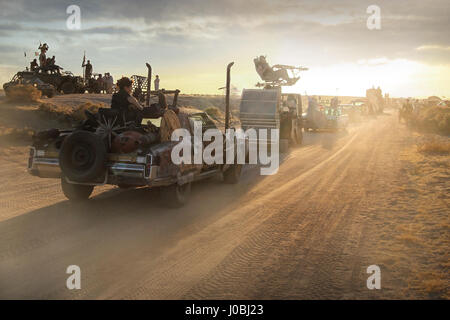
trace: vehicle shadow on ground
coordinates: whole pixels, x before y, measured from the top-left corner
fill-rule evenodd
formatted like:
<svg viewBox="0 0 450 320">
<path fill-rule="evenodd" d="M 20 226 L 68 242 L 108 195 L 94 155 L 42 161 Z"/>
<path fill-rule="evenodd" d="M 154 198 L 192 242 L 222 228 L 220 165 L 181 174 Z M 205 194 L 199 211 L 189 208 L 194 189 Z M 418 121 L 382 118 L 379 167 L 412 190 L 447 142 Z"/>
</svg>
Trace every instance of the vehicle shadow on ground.
<svg viewBox="0 0 450 320">
<path fill-rule="evenodd" d="M 154 230 L 159 231 L 168 227 L 171 231 L 179 231 L 190 225 L 202 225 L 218 219 L 227 214 L 232 207 L 238 205 L 245 196 L 258 184 L 270 176 L 264 176 L 260 174 L 260 165 L 246 165 L 239 184 L 225 184 L 219 175 L 212 178 L 194 183 L 189 201 L 184 207 L 173 209 L 161 201 L 158 188 L 121 189 L 109 186 L 99 187 L 90 200 L 77 203 L 65 200 L 40 208 L 10 219 L 0 223 L 0 231 L 7 230 L 9 226 L 16 226 L 16 232 L 29 233 L 28 238 L 33 234 L 37 237 L 45 236 L 46 233 L 61 233 L 55 230 L 60 226 L 76 234 L 75 230 L 86 227 L 97 230 L 100 234 L 112 232 L 119 224 L 131 226 L 145 225 L 150 233 Z M 305 146 L 317 144 L 331 148 L 336 141 L 347 134 L 342 132 L 340 133 L 306 133 Z M 280 167 L 288 157 L 288 153 L 280 155 Z M 60 199 L 61 195 L 56 196 Z"/>
<path fill-rule="evenodd" d="M 108 233 L 122 223 L 129 226 L 147 225 L 149 233 L 154 229 L 158 232 L 163 228 L 169 228 L 173 231 L 180 230 L 188 225 L 196 223 L 200 224 L 210 222 L 221 217 L 227 213 L 226 207 L 235 205 L 264 177 L 246 170 L 243 175 L 241 184 L 232 185 L 223 183 L 220 177 L 215 177 L 202 181 L 193 184 L 189 201 L 183 208 L 169 208 L 167 204 L 162 202 L 157 188 L 120 189 L 116 187 L 112 187 L 93 196 L 90 200 L 76 203 L 66 200 L 34 210 L 16 217 L 0 222 L 0 232 L 10 230 L 14 233 L 24 234 L 28 237 L 45 237 L 47 233 L 61 232 L 56 230 L 59 226 L 66 230 L 73 230 L 74 234 L 83 226 L 90 229 L 95 228 L 100 235 Z"/>
</svg>

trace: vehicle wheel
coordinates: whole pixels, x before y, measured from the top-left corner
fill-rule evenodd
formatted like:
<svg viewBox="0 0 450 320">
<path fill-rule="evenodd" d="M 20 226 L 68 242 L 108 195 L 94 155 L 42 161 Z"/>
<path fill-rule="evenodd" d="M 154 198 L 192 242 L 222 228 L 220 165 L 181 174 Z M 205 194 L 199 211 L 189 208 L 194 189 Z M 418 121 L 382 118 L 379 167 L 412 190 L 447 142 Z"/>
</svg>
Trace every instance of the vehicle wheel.
<svg viewBox="0 0 450 320">
<path fill-rule="evenodd" d="M 65 176 L 61 177 L 61 187 L 64 194 L 69 200 L 74 201 L 78 201 L 87 200 L 93 192 L 94 186 L 90 185 L 86 185 L 72 184 L 67 182 Z"/>
<path fill-rule="evenodd" d="M 240 164 L 232 164 L 227 170 L 223 172 L 223 178 L 225 183 L 230 184 L 235 184 L 239 182 L 242 170 L 242 165 Z"/>
<path fill-rule="evenodd" d="M 107 152 L 105 144 L 101 138 L 97 135 L 87 131 L 80 130 L 74 132 L 65 138 L 61 147 L 59 158 L 59 164 L 64 175 L 72 181 L 81 182 L 87 182 L 94 181 L 105 173 L 105 166 L 107 158 Z"/>
<path fill-rule="evenodd" d="M 160 190 L 161 198 L 163 202 L 166 206 L 174 208 L 178 208 L 183 206 L 187 203 L 191 190 L 191 182 L 181 185 L 181 186 L 177 183 L 169 186 L 161 187 Z"/>
<path fill-rule="evenodd" d="M 53 91 L 51 92 L 47 92 L 46 96 L 49 98 L 52 98 L 53 97 L 55 93 Z"/>
<path fill-rule="evenodd" d="M 75 87 L 73 83 L 69 81 L 65 81 L 61 86 L 61 91 L 65 94 L 70 94 L 74 93 L 75 89 Z"/>
</svg>

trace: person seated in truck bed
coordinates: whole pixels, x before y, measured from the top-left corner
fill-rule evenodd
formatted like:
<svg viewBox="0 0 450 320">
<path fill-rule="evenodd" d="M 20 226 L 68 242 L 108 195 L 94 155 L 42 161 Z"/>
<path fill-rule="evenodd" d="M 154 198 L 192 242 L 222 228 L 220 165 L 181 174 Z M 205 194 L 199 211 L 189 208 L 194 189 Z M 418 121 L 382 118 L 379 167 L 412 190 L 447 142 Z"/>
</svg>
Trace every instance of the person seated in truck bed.
<svg viewBox="0 0 450 320">
<path fill-rule="evenodd" d="M 121 116 L 126 122 L 131 121 L 137 122 L 135 124 L 140 124 L 143 118 L 147 118 L 154 119 L 161 117 L 167 108 L 167 104 L 165 102 L 165 98 L 160 98 L 159 104 L 153 104 L 148 107 L 143 107 L 136 98 L 132 96 L 132 80 L 126 77 L 124 77 L 117 81 L 118 92 L 113 94 L 111 104 L 111 109 L 118 111 Z"/>
</svg>

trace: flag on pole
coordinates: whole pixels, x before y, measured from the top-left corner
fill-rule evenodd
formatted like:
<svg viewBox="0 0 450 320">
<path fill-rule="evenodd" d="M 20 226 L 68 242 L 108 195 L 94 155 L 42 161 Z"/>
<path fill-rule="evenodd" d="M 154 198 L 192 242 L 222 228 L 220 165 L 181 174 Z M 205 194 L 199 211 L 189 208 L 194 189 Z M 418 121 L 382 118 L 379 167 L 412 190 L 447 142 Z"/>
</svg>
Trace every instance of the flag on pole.
<svg viewBox="0 0 450 320">
<path fill-rule="evenodd" d="M 86 60 L 85 52 L 84 50 L 83 62 L 82 63 L 82 67 L 84 65 Z"/>
</svg>

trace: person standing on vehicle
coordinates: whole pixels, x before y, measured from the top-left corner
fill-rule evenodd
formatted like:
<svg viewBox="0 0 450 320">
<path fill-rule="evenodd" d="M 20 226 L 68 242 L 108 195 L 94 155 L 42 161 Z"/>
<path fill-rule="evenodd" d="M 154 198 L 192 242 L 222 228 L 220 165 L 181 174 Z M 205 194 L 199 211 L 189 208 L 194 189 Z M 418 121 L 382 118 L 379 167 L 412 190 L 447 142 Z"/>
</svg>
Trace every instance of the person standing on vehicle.
<svg viewBox="0 0 450 320">
<path fill-rule="evenodd" d="M 46 60 L 47 62 L 46 53 L 47 52 L 49 48 L 47 44 L 45 42 L 43 45 L 41 44 L 38 49 L 38 50 L 42 51 L 41 52 L 39 56 L 39 61 L 41 69 L 42 68 L 46 67 Z"/>
<path fill-rule="evenodd" d="M 85 69 L 85 79 L 87 80 L 91 78 L 93 69 L 92 64 L 91 65 L 90 60 L 87 60 L 87 63 L 84 63 L 83 61 L 82 67 L 86 68 Z"/>
<path fill-rule="evenodd" d="M 38 64 L 36 59 L 34 59 L 30 64 L 30 71 L 36 71 L 37 67 L 38 69 Z"/>
<path fill-rule="evenodd" d="M 159 75 L 156 75 L 154 82 L 154 87 L 155 89 L 153 90 L 157 91 L 159 90 L 159 86 L 160 80 Z"/>
</svg>

